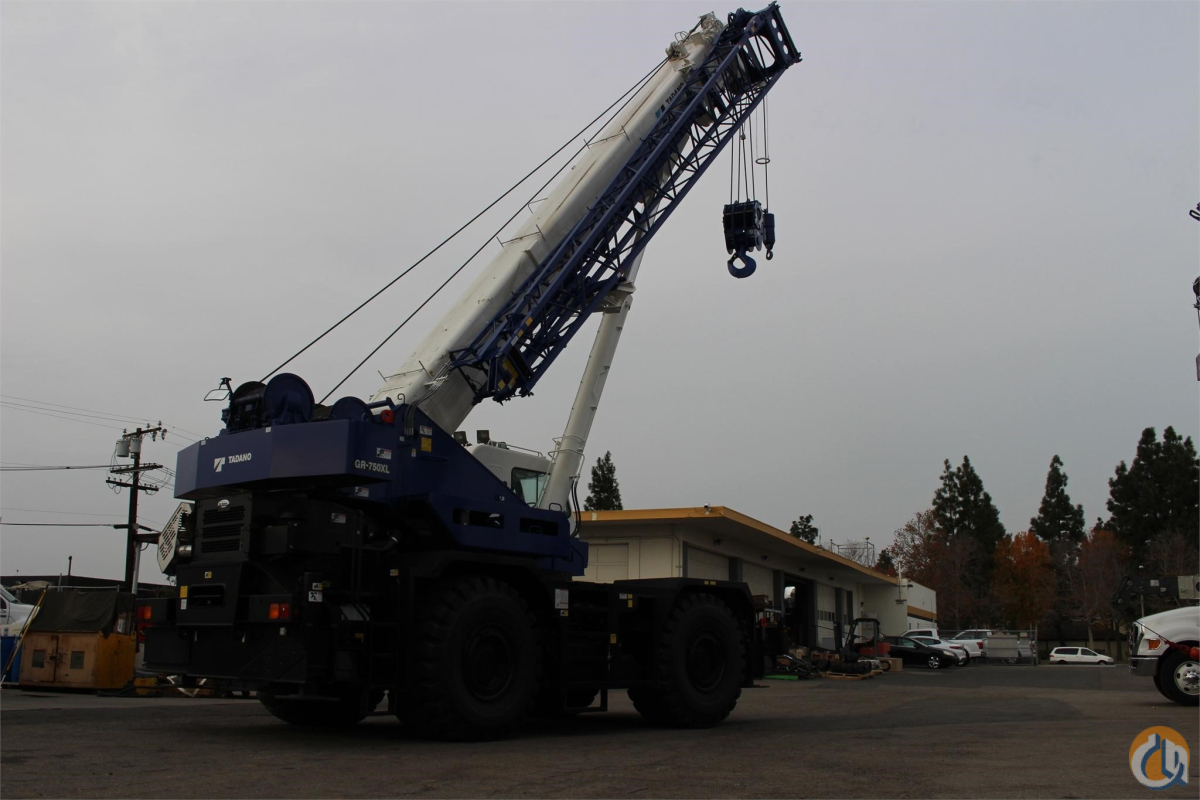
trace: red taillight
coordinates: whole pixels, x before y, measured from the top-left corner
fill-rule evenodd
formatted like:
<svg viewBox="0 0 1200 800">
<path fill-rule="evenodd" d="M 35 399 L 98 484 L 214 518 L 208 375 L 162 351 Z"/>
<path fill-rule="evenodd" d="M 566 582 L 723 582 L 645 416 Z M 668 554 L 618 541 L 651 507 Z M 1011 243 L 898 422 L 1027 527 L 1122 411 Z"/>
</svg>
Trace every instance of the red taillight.
<svg viewBox="0 0 1200 800">
<path fill-rule="evenodd" d="M 286 603 L 270 603 L 268 615 L 270 620 L 286 620 L 290 619 L 290 604 Z"/>
</svg>

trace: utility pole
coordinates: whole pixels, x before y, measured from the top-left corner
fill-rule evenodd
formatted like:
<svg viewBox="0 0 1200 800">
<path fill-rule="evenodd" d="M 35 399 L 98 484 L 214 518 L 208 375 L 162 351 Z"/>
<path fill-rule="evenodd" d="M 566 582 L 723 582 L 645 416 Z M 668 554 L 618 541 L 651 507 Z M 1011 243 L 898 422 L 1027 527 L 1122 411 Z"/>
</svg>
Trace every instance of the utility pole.
<svg viewBox="0 0 1200 800">
<path fill-rule="evenodd" d="M 137 522 L 137 513 L 139 492 L 157 493 L 159 487 L 141 485 L 140 476 L 142 472 L 162 468 L 161 464 L 152 463 L 143 465 L 141 460 L 143 437 L 149 434 L 155 441 L 160 433 L 166 434 L 160 423 L 157 427 L 138 428 L 133 432 L 124 432 L 122 437 L 117 443 L 117 457 L 133 457 L 133 466 L 115 467 L 109 471 L 113 474 L 131 476 L 129 483 L 109 478 L 105 482 L 113 486 L 131 488 L 127 525 L 113 527 L 124 527 L 127 532 L 124 583 L 131 591 L 136 592 L 138 552 L 141 545 L 136 535 L 140 527 Z"/>
</svg>

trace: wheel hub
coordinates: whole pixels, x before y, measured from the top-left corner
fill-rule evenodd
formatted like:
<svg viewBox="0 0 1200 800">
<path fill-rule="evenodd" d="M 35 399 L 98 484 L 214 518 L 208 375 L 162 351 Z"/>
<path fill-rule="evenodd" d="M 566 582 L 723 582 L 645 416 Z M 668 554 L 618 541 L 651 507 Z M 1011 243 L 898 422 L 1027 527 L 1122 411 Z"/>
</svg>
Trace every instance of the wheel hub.
<svg viewBox="0 0 1200 800">
<path fill-rule="evenodd" d="M 513 643 L 506 631 L 494 624 L 480 628 L 473 632 L 462 651 L 462 670 L 465 686 L 472 695 L 483 701 L 493 701 L 502 696 L 512 682 L 516 667 L 515 650 Z"/>
<path fill-rule="evenodd" d="M 697 637 L 690 645 L 687 656 L 687 672 L 689 680 L 694 688 L 702 692 L 711 692 L 719 686 L 725 673 L 725 649 L 721 642 L 711 634 L 706 633 Z"/>
<path fill-rule="evenodd" d="M 1200 665 L 1195 662 L 1184 662 L 1178 666 L 1175 672 L 1175 680 L 1180 689 L 1187 694 L 1192 695 L 1200 694 Z"/>
</svg>

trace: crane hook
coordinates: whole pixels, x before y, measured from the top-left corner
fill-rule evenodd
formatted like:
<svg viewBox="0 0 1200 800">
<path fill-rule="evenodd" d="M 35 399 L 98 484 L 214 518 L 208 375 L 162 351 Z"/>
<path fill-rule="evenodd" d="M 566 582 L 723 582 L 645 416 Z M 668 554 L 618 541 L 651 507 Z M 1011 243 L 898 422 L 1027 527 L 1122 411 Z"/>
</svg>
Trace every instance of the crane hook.
<svg viewBox="0 0 1200 800">
<path fill-rule="evenodd" d="M 744 249 L 739 249 L 727 262 L 728 269 L 731 275 L 736 278 L 744 278 L 751 275 L 756 271 L 756 260 L 747 254 Z M 740 259 L 745 266 L 739 268 L 735 266 L 735 262 Z M 770 258 L 769 252 L 767 257 Z"/>
</svg>

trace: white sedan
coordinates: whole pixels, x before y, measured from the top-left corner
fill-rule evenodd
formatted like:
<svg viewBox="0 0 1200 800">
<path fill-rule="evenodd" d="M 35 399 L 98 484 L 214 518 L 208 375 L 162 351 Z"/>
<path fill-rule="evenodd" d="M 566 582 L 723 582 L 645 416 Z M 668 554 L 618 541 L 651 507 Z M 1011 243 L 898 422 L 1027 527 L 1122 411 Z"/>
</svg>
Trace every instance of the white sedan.
<svg viewBox="0 0 1200 800">
<path fill-rule="evenodd" d="M 1060 647 L 1052 650 L 1049 655 L 1049 660 L 1051 664 L 1059 663 L 1064 664 L 1068 663 L 1085 664 L 1101 664 L 1110 665 L 1115 664 L 1115 659 L 1109 656 L 1100 654 L 1086 647 Z"/>
</svg>

